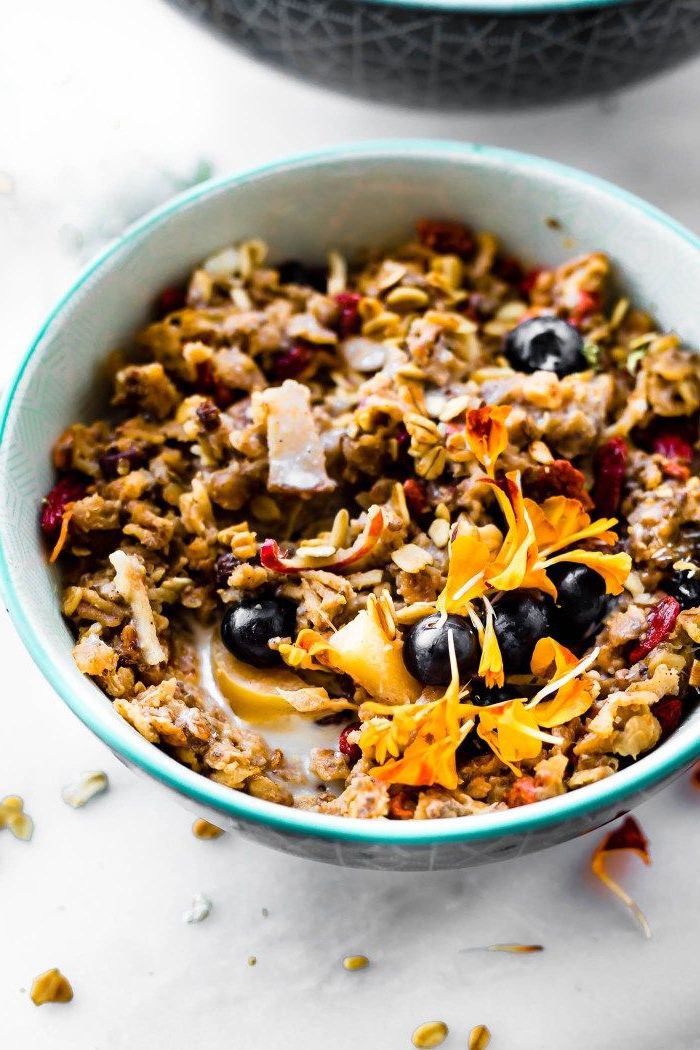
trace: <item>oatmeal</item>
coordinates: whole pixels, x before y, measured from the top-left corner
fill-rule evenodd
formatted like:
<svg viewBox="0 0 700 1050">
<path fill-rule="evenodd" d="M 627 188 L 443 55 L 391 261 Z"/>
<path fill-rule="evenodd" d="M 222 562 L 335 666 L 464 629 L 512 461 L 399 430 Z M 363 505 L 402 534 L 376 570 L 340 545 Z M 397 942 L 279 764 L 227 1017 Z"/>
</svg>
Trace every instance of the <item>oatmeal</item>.
<svg viewBox="0 0 700 1050">
<path fill-rule="evenodd" d="M 57 479 L 40 512 L 49 557 L 61 566 L 63 612 L 75 631 L 74 659 L 137 732 L 191 769 L 233 789 L 284 805 L 361 818 L 420 819 L 467 816 L 536 802 L 601 780 L 644 755 L 674 730 L 694 702 L 700 679 L 699 481 L 694 468 L 700 404 L 700 359 L 631 302 L 612 298 L 609 261 L 595 252 L 554 268 L 527 270 L 486 233 L 475 234 L 459 223 L 422 220 L 415 240 L 354 267 L 333 252 L 326 270 L 292 260 L 270 266 L 264 243 L 251 240 L 207 259 L 184 287 L 165 290 L 158 315 L 112 362 L 113 406 L 96 421 L 69 426 L 52 453 Z"/>
</svg>

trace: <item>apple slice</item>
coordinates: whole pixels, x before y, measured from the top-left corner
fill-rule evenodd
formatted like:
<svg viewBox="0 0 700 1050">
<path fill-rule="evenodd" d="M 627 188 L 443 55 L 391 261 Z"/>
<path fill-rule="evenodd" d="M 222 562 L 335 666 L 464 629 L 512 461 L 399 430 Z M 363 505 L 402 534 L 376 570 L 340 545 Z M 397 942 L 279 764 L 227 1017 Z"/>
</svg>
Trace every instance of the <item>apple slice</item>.
<svg viewBox="0 0 700 1050">
<path fill-rule="evenodd" d="M 347 624 L 339 629 L 328 641 L 329 646 L 328 657 L 334 667 L 348 674 L 373 697 L 388 703 L 405 703 L 415 701 L 422 692 L 422 687 L 407 671 L 403 662 L 401 638 L 390 640 L 384 632 L 375 618 L 366 610 L 362 610 Z"/>
</svg>

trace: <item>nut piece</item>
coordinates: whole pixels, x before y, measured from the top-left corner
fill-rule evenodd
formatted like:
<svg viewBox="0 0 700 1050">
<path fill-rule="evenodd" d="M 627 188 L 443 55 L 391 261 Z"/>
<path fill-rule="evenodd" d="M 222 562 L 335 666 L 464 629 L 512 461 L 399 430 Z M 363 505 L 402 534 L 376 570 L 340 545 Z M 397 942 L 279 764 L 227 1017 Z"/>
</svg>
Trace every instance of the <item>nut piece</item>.
<svg viewBox="0 0 700 1050">
<path fill-rule="evenodd" d="M 212 901 L 202 894 L 198 893 L 194 895 L 191 908 L 183 913 L 183 921 L 187 924 L 195 924 L 204 921 L 210 914 L 212 907 Z"/>
<path fill-rule="evenodd" d="M 18 796 L 7 796 L 0 803 L 0 830 L 7 827 L 18 840 L 27 841 L 31 839 L 34 827 L 32 819 L 23 810 L 23 799 Z"/>
<path fill-rule="evenodd" d="M 421 1050 L 429 1050 L 442 1044 L 448 1033 L 448 1027 L 444 1022 L 432 1021 L 421 1025 L 413 1031 L 412 1039 L 413 1045 Z"/>
<path fill-rule="evenodd" d="M 410 574 L 417 573 L 432 563 L 432 557 L 429 552 L 415 544 L 411 543 L 406 543 L 391 554 L 392 561 L 402 570 Z"/>
<path fill-rule="evenodd" d="M 369 966 L 369 959 L 363 955 L 356 955 L 352 956 L 346 956 L 342 962 L 344 968 L 348 971 L 355 971 L 363 969 Z"/>
<path fill-rule="evenodd" d="M 67 978 L 55 967 L 34 978 L 31 989 L 31 999 L 36 1006 L 51 1002 L 64 1003 L 70 1002 L 73 997 L 73 990 Z"/>
<path fill-rule="evenodd" d="M 67 785 L 62 789 L 61 796 L 66 804 L 74 808 L 79 808 L 83 806 L 93 798 L 107 790 L 109 783 L 107 775 L 101 771 L 91 771 L 82 773 L 78 780 Z"/>
<path fill-rule="evenodd" d="M 485 1050 L 489 1044 L 491 1039 L 491 1034 L 489 1028 L 483 1025 L 477 1025 L 470 1032 L 468 1043 L 468 1050 Z"/>
<path fill-rule="evenodd" d="M 195 837 L 202 840 L 209 840 L 216 839 L 224 834 L 224 830 L 202 818 L 198 818 L 192 825 L 192 832 Z"/>
</svg>

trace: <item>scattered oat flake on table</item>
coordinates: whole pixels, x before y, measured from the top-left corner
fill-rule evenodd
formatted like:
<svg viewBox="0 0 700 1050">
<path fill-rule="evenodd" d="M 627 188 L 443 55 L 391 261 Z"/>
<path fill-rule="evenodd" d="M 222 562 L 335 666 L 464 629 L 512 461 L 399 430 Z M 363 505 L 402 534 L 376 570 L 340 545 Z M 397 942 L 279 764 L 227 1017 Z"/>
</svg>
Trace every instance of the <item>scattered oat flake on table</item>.
<svg viewBox="0 0 700 1050">
<path fill-rule="evenodd" d="M 27 841 L 31 839 L 34 828 L 33 820 L 24 811 L 23 799 L 18 796 L 6 796 L 0 803 L 0 830 L 8 828 L 16 838 L 22 841 Z"/>
<path fill-rule="evenodd" d="M 622 825 L 608 834 L 601 842 L 593 853 L 591 864 L 592 871 L 610 891 L 620 898 L 629 909 L 647 938 L 651 938 L 651 931 L 647 920 L 640 908 L 624 889 L 606 871 L 606 860 L 609 853 L 625 850 L 635 853 L 647 865 L 651 864 L 648 842 L 638 822 L 632 817 L 627 817 Z"/>
<path fill-rule="evenodd" d="M 477 1025 L 470 1032 L 468 1043 L 468 1050 L 486 1050 L 491 1040 L 491 1034 L 489 1029 L 484 1025 Z"/>
<path fill-rule="evenodd" d="M 363 969 L 369 966 L 369 959 L 364 955 L 353 955 L 344 957 L 343 962 L 343 967 L 348 971 L 355 971 Z"/>
<path fill-rule="evenodd" d="M 429 1050 L 442 1044 L 448 1033 L 448 1027 L 444 1022 L 436 1021 L 431 1021 L 423 1024 L 416 1028 L 412 1036 L 413 1045 L 420 1050 Z"/>
<path fill-rule="evenodd" d="M 80 808 L 95 797 L 108 789 L 109 783 L 107 775 L 101 771 L 89 771 L 82 773 L 78 780 L 67 785 L 62 789 L 61 796 L 64 802 L 73 808 Z"/>
<path fill-rule="evenodd" d="M 73 997 L 73 990 L 67 978 L 55 967 L 34 978 L 31 989 L 31 998 L 34 1004 L 38 1006 L 48 1003 L 66 1003 L 71 1001 Z"/>
<path fill-rule="evenodd" d="M 222 829 L 202 818 L 198 818 L 192 825 L 192 832 L 197 839 L 206 840 L 212 840 L 217 838 L 225 833 Z"/>
<path fill-rule="evenodd" d="M 212 909 L 212 901 L 202 894 L 198 893 L 194 895 L 191 908 L 183 913 L 183 921 L 188 924 L 195 924 L 204 921 L 209 915 Z"/>
<path fill-rule="evenodd" d="M 250 956 L 248 959 L 248 965 L 251 967 L 256 965 L 257 964 L 257 960 L 256 956 Z"/>
</svg>

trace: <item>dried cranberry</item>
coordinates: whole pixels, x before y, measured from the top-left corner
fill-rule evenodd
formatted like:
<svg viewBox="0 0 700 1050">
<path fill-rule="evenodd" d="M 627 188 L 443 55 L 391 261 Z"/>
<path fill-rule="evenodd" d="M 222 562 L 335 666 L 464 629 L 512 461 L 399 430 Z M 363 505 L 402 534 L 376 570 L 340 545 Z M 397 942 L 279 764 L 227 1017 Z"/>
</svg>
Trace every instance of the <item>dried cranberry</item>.
<svg viewBox="0 0 700 1050">
<path fill-rule="evenodd" d="M 628 457 L 628 448 L 626 442 L 621 438 L 614 438 L 599 447 L 594 458 L 594 467 L 595 481 L 593 491 L 593 502 L 599 513 L 609 516 L 615 514 L 619 508 Z"/>
<path fill-rule="evenodd" d="M 455 254 L 463 257 L 470 256 L 474 249 L 474 239 L 471 231 L 461 223 L 453 221 L 420 220 L 416 226 L 417 235 L 422 245 L 439 254 Z"/>
<path fill-rule="evenodd" d="M 144 450 L 135 446 L 125 449 L 121 449 L 112 446 L 97 458 L 104 478 L 117 477 L 121 472 L 127 473 L 131 470 L 139 468 L 145 463 L 146 455 Z M 122 469 L 121 464 L 126 465 L 126 470 Z"/>
<path fill-rule="evenodd" d="M 693 452 L 691 444 L 680 434 L 668 431 L 657 434 L 653 439 L 652 446 L 654 453 L 658 454 L 668 459 L 682 461 L 689 463 L 692 459 Z"/>
<path fill-rule="evenodd" d="M 357 293 L 345 292 L 336 295 L 335 298 L 339 308 L 339 315 L 337 325 L 338 332 L 341 338 L 346 338 L 358 332 L 360 328 L 359 304 L 361 300 L 361 296 Z"/>
<path fill-rule="evenodd" d="M 680 699 L 676 697 L 666 697 L 657 701 L 651 709 L 652 713 L 660 723 L 662 732 L 662 737 L 667 737 L 676 729 L 680 722 L 682 714 L 682 703 Z"/>
<path fill-rule="evenodd" d="M 569 320 L 571 324 L 578 326 L 596 312 L 600 311 L 601 303 L 601 295 L 597 292 L 581 291 L 576 305 L 570 313 Z"/>
<path fill-rule="evenodd" d="M 360 721 L 353 721 L 341 731 L 338 744 L 338 750 L 347 757 L 350 763 L 354 764 L 361 758 L 362 754 L 360 747 L 356 744 L 349 741 L 348 736 L 350 733 L 360 729 L 362 725 Z"/>
<path fill-rule="evenodd" d="M 543 268 L 539 267 L 535 267 L 526 272 L 520 283 L 519 288 L 522 293 L 529 296 L 533 290 L 541 273 L 545 272 Z"/>
<path fill-rule="evenodd" d="M 234 570 L 240 563 L 239 559 L 232 553 L 224 553 L 217 558 L 214 567 L 216 586 L 221 589 L 228 587 L 228 578 Z"/>
<path fill-rule="evenodd" d="M 538 793 L 536 780 L 530 776 L 521 776 L 514 782 L 507 795 L 505 800 L 507 805 L 512 808 L 528 805 L 537 801 L 538 797 Z"/>
<path fill-rule="evenodd" d="M 86 488 L 82 480 L 75 475 L 67 475 L 59 480 L 44 498 L 41 509 L 40 520 L 40 526 L 43 534 L 47 537 L 52 537 L 57 534 L 60 529 L 65 510 L 67 505 L 82 498 L 85 494 Z"/>
<path fill-rule="evenodd" d="M 156 312 L 159 317 L 163 317 L 175 311 L 182 309 L 186 304 L 186 292 L 187 290 L 185 285 L 173 285 L 165 288 L 161 291 L 156 301 Z"/>
<path fill-rule="evenodd" d="M 415 792 L 406 787 L 398 787 L 392 786 L 388 807 L 388 815 L 389 819 L 413 819 L 416 809 L 417 801 Z"/>
<path fill-rule="evenodd" d="M 658 645 L 669 637 L 672 632 L 681 609 L 679 602 L 674 598 L 665 594 L 650 610 L 647 616 L 646 626 L 644 638 L 630 651 L 629 656 L 631 663 L 636 663 L 651 652 Z"/>
<path fill-rule="evenodd" d="M 559 495 L 578 500 L 587 508 L 592 507 L 592 502 L 585 487 L 585 479 L 583 473 L 572 465 L 568 460 L 558 459 L 547 465 L 527 467 L 522 478 L 524 494 L 538 504 L 550 497 Z"/>
<path fill-rule="evenodd" d="M 199 405 L 196 410 L 196 414 L 204 430 L 208 432 L 212 432 L 219 428 L 220 422 L 220 413 L 218 408 L 213 402 L 206 400 Z"/>
<path fill-rule="evenodd" d="M 218 409 L 225 409 L 231 405 L 234 399 L 234 392 L 216 378 L 210 361 L 206 360 L 197 364 L 197 377 L 195 385 L 196 392 L 211 397 Z"/>
<path fill-rule="evenodd" d="M 313 354 L 309 348 L 301 344 L 295 344 L 289 350 L 283 351 L 276 355 L 272 364 L 272 372 L 275 379 L 280 381 L 295 378 L 303 372 L 311 362 Z"/>
<path fill-rule="evenodd" d="M 403 484 L 404 494 L 408 508 L 414 516 L 418 516 L 424 513 L 428 510 L 429 504 L 423 483 L 415 478 L 408 478 Z"/>
</svg>

